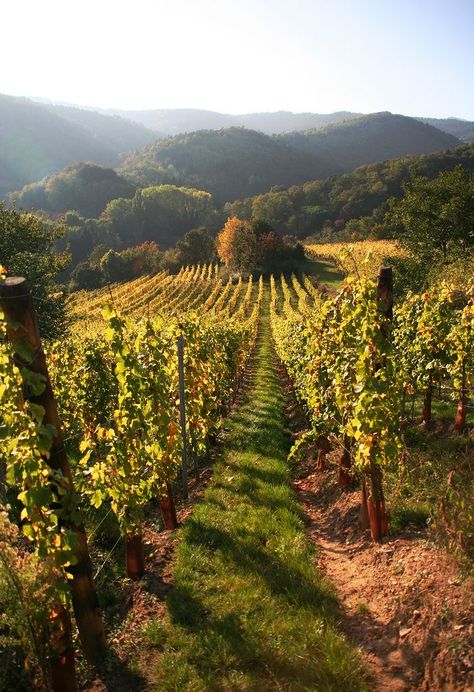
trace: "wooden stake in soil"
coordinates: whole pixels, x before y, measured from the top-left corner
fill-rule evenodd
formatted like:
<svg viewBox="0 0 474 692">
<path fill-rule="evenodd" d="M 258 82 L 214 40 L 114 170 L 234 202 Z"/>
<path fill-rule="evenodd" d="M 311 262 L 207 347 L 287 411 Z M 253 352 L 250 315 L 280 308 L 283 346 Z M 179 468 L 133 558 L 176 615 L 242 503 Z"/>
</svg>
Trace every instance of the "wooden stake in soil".
<svg viewBox="0 0 474 692">
<path fill-rule="evenodd" d="M 50 616 L 50 648 L 51 652 L 49 660 L 49 668 L 52 688 L 53 692 L 77 692 L 74 651 L 71 628 L 71 619 L 69 613 L 62 605 L 58 611 Z"/>
<path fill-rule="evenodd" d="M 455 418 L 455 422 L 454 426 L 456 431 L 460 433 L 464 431 L 466 425 L 466 421 L 468 398 L 468 394 L 466 384 L 466 365 L 463 359 L 462 374 L 461 391 L 457 409 Z"/>
<path fill-rule="evenodd" d="M 362 477 L 362 493 L 360 510 L 359 515 L 359 522 L 361 529 L 365 531 L 370 528 L 370 524 L 368 511 L 367 492 L 367 488 L 365 474 Z"/>
<path fill-rule="evenodd" d="M 51 469 L 60 470 L 68 481 L 70 497 L 74 491 L 71 473 L 66 453 L 63 444 L 63 434 L 52 389 L 38 328 L 33 302 L 26 280 L 21 277 L 11 277 L 0 283 L 0 304 L 9 324 L 6 331 L 14 349 L 16 344 L 27 344 L 35 354 L 31 363 L 25 361 L 18 352 L 15 352 L 16 361 L 43 377 L 46 385 L 42 394 L 36 395 L 29 393 L 25 395 L 28 400 L 43 407 L 45 411 L 44 423 L 54 426 L 56 433 L 53 439 L 49 458 L 44 459 Z M 84 653 L 88 661 L 94 661 L 105 652 L 106 645 L 105 632 L 92 576 L 92 569 L 84 526 L 71 523 L 67 524 L 75 533 L 77 542 L 75 555 L 77 563 L 69 568 L 73 577 L 70 583 L 75 616 Z"/>
<path fill-rule="evenodd" d="M 187 463 L 187 445 L 186 422 L 185 399 L 184 363 L 184 343 L 183 336 L 179 335 L 177 340 L 178 356 L 179 393 L 180 411 L 180 422 L 182 434 L 182 486 L 184 499 L 188 499 Z"/>
<path fill-rule="evenodd" d="M 317 458 L 316 469 L 320 471 L 326 470 L 325 469 L 326 454 L 330 451 L 331 447 L 329 440 L 324 435 L 320 435 L 317 440 L 316 444 L 317 452 Z"/>
<path fill-rule="evenodd" d="M 126 562 L 127 574 L 129 578 L 136 580 L 140 579 L 143 576 L 145 568 L 144 561 L 144 549 L 141 531 L 126 537 Z"/>
<path fill-rule="evenodd" d="M 432 414 L 432 401 L 433 389 L 432 374 L 430 374 L 428 384 L 425 393 L 423 407 L 422 415 L 422 419 L 425 424 L 429 424 L 431 420 Z"/>
<path fill-rule="evenodd" d="M 383 490 L 381 468 L 375 464 L 371 464 L 367 477 L 367 485 L 363 486 L 362 502 L 366 504 L 370 527 L 373 540 L 378 541 L 388 533 L 388 517 L 386 511 Z M 393 316 L 393 275 L 391 267 L 381 267 L 377 285 L 377 299 L 379 310 L 388 320 L 382 328 L 383 337 L 388 338 L 389 324 Z M 360 516 L 364 522 L 366 508 L 362 508 Z M 376 363 L 376 368 L 384 367 L 385 363 Z"/>
<path fill-rule="evenodd" d="M 167 483 L 167 495 L 160 498 L 159 502 L 164 524 L 165 528 L 169 530 L 176 529 L 178 525 L 176 512 L 174 500 L 172 490 L 170 483 Z"/>
<path fill-rule="evenodd" d="M 352 465 L 351 455 L 348 446 L 350 441 L 344 436 L 343 443 L 343 447 L 340 458 L 339 462 L 339 466 L 338 485 L 341 489 L 345 489 L 350 487 L 351 481 L 351 476 L 350 472 Z"/>
</svg>

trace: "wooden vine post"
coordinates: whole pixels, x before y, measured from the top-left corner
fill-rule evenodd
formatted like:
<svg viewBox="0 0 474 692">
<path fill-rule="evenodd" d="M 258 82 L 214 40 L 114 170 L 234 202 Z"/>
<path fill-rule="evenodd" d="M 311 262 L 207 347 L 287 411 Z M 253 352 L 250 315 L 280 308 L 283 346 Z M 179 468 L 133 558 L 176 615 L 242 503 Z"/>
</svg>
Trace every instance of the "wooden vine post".
<svg viewBox="0 0 474 692">
<path fill-rule="evenodd" d="M 346 489 L 350 487 L 352 480 L 351 472 L 352 464 L 352 459 L 349 447 L 350 442 L 348 437 L 346 434 L 343 439 L 343 445 L 339 461 L 338 487 L 342 489 Z"/>
<path fill-rule="evenodd" d="M 466 381 L 466 364 L 464 358 L 462 364 L 461 387 L 460 395 L 456 413 L 454 427 L 457 432 L 462 433 L 464 430 L 466 425 L 466 421 L 468 398 L 468 393 Z"/>
<path fill-rule="evenodd" d="M 127 535 L 125 543 L 125 558 L 127 573 L 128 577 L 135 580 L 139 580 L 143 577 L 145 569 L 145 562 L 143 541 L 141 531 L 138 533 Z"/>
<path fill-rule="evenodd" d="M 42 406 L 45 412 L 43 422 L 54 426 L 56 433 L 52 441 L 49 458 L 44 459 L 51 469 L 60 470 L 68 482 L 71 497 L 74 491 L 71 473 L 63 442 L 63 433 L 52 389 L 38 327 L 32 298 L 26 280 L 21 277 L 10 277 L 0 283 L 0 305 L 7 319 L 7 333 L 14 349 L 17 362 L 43 377 L 46 385 L 42 394 L 36 395 L 26 392 L 24 397 L 33 403 Z M 73 607 L 84 654 L 88 661 L 92 662 L 105 652 L 106 644 L 105 632 L 94 584 L 86 534 L 83 526 L 71 523 L 67 526 L 75 533 L 76 541 L 75 555 L 77 563 L 69 568 L 73 576 L 70 583 Z M 70 653 L 66 649 L 71 639 L 70 630 L 69 614 L 65 611 L 59 618 L 63 624 L 63 637 L 59 639 L 64 650 L 61 659 L 66 663 L 71 660 Z M 32 362 L 25 362 L 15 347 L 17 343 L 20 351 L 20 344 L 27 344 L 35 355 Z M 71 689 L 63 684 L 62 690 Z"/>
<path fill-rule="evenodd" d="M 180 420 L 182 439 L 182 487 L 184 500 L 188 498 L 187 446 L 186 421 L 185 387 L 184 370 L 184 340 L 182 335 L 179 335 L 177 340 L 178 360 L 179 390 Z"/>
<path fill-rule="evenodd" d="M 167 491 L 166 495 L 161 498 L 159 502 L 164 524 L 164 525 L 167 530 L 171 530 L 176 529 L 178 525 L 175 505 L 172 490 L 171 485 L 168 481 L 166 484 Z"/>
<path fill-rule="evenodd" d="M 433 385 L 433 376 L 430 372 L 429 381 L 425 391 L 422 414 L 422 420 L 426 425 L 430 423 L 432 416 L 432 407 Z"/>
<path fill-rule="evenodd" d="M 378 541 L 388 534 L 388 517 L 386 512 L 382 481 L 382 470 L 378 464 L 371 464 L 368 474 L 368 478 L 363 481 L 363 499 L 366 503 L 368 519 L 373 540 Z M 389 325 L 393 318 L 393 276 L 392 267 L 381 267 L 377 283 L 377 302 L 380 313 L 386 318 L 386 322 L 382 329 L 383 339 L 389 339 Z M 384 367 L 384 362 L 375 364 L 376 368 Z M 365 509 L 361 510 L 361 518 L 365 513 Z"/>
<path fill-rule="evenodd" d="M 317 457 L 316 468 L 317 470 L 321 471 L 325 470 L 326 466 L 326 457 L 331 448 L 330 443 L 328 439 L 325 435 L 319 435 L 319 436 L 316 442 Z"/>
</svg>

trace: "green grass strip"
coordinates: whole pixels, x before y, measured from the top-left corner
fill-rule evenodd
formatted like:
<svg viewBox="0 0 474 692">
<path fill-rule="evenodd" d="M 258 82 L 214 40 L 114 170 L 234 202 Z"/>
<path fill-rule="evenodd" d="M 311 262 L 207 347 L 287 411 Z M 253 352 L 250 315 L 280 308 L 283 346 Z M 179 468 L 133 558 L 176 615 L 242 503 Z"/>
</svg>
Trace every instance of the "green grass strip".
<svg viewBox="0 0 474 692">
<path fill-rule="evenodd" d="M 290 486 L 287 458 L 290 442 L 284 414 L 284 400 L 270 335 L 267 289 L 260 337 L 252 373 L 252 383 L 244 403 L 228 420 L 229 433 L 203 501 L 197 506 L 182 531 L 174 577 L 175 585 L 167 600 L 170 623 L 153 622 L 148 628 L 149 640 L 162 649 L 156 673 L 156 690 L 327 690 L 348 691 L 366 689 L 363 672 L 354 650 L 348 645 L 336 628 L 336 601 L 334 593 L 313 565 L 313 551 L 304 533 L 301 511 Z"/>
</svg>

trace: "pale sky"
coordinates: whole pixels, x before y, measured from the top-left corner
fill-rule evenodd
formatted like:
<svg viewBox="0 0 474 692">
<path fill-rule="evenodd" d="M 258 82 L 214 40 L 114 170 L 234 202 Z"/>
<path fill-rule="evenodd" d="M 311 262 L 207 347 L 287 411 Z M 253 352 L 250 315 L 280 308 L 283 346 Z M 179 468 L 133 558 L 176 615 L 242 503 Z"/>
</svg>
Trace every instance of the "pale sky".
<svg viewBox="0 0 474 692">
<path fill-rule="evenodd" d="M 371 112 L 384 110 L 411 115 L 440 117 L 455 116 L 474 120 L 474 0 L 79 0 L 0 0 L 0 93 L 25 96 L 37 96 L 84 105 L 128 109 L 173 108 L 200 108 L 230 113 L 284 110 L 325 113 L 340 110 Z"/>
</svg>

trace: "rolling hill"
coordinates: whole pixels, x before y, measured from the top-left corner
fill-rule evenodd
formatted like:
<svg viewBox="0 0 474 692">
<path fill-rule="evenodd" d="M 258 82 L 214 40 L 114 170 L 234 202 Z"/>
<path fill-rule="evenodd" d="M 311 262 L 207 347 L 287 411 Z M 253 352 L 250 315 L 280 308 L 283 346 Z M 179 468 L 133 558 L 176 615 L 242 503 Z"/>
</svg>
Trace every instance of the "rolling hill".
<svg viewBox="0 0 474 692">
<path fill-rule="evenodd" d="M 449 150 L 460 144 L 461 139 L 417 119 L 385 112 L 362 116 L 347 111 L 325 115 L 280 112 L 234 116 L 190 109 L 140 112 L 149 124 L 165 130 L 173 125 L 177 129 L 206 124 L 208 128 L 158 140 L 159 133 L 116 115 L 106 115 L 87 109 L 0 96 L 0 196 L 40 179 L 40 184 L 34 184 L 16 196 L 17 202 L 29 207 L 41 201 L 46 209 L 54 213 L 64 210 L 65 200 L 77 201 L 75 207 L 95 212 L 113 189 L 124 183 L 105 179 L 103 173 L 97 174 L 97 183 L 102 187 L 99 195 L 88 206 L 82 191 L 84 182 L 76 170 L 56 179 L 42 180 L 64 168 L 86 161 L 107 166 L 119 166 L 118 171 L 135 187 L 170 184 L 210 191 L 219 204 L 265 192 L 275 186 L 289 186 L 348 172 L 361 165 L 412 155 Z M 251 126 L 276 131 L 312 123 L 318 125 L 310 129 L 270 135 L 247 128 Z M 217 128 L 223 123 L 233 122 L 236 118 L 247 126 Z M 467 136 L 469 123 L 464 123 L 465 127 L 459 135 Z M 453 120 L 450 125 L 456 129 L 462 121 Z M 64 187 L 63 200 L 56 192 Z M 89 172 L 88 182 L 96 175 Z M 123 112 L 132 118 L 133 113 Z"/>
<path fill-rule="evenodd" d="M 119 175 L 113 169 L 90 163 L 81 163 L 66 167 L 63 171 L 51 175 L 38 182 L 32 183 L 25 186 L 19 191 L 8 195 L 8 200 L 15 203 L 17 207 L 29 210 L 40 209 L 54 215 L 73 210 L 85 217 L 95 217 L 100 215 L 110 200 L 120 198 L 132 198 L 135 193 L 135 187 Z"/>
<path fill-rule="evenodd" d="M 234 126 L 257 130 L 267 134 L 281 134 L 295 131 L 314 130 L 360 118 L 364 114 L 347 111 L 340 111 L 327 114 L 311 113 L 295 113 L 288 111 L 266 112 L 235 115 L 197 109 L 155 109 L 151 110 L 133 111 L 114 110 L 102 112 L 111 113 L 141 124 L 156 132 L 157 137 L 173 136 L 203 129 L 220 129 Z M 474 141 L 474 122 L 451 117 L 445 118 L 415 117 L 419 121 L 431 125 L 466 142 Z"/>
<path fill-rule="evenodd" d="M 67 107 L 52 107 L 24 99 L 0 95 L 0 197 L 25 185 L 80 161 L 90 161 L 101 164 L 115 165 L 119 162 L 121 154 L 143 146 L 154 139 L 156 135 L 146 130 L 143 126 L 114 117 Z"/>
<path fill-rule="evenodd" d="M 267 134 L 275 134 L 297 130 L 303 130 L 322 127 L 358 117 L 362 114 L 344 111 L 327 114 L 305 113 L 295 113 L 288 111 L 269 112 L 234 115 L 198 109 L 158 109 L 139 111 L 122 111 L 118 110 L 106 111 L 140 123 L 152 130 L 156 130 L 161 135 L 171 136 L 203 129 L 219 129 L 231 127 L 243 127 L 263 132 Z"/>
<path fill-rule="evenodd" d="M 415 119 L 405 116 L 383 112 L 364 116 L 345 122 L 329 126 L 323 129 L 311 130 L 280 135 L 279 140 L 309 155 L 337 162 L 338 172 L 351 170 L 361 165 L 396 158 L 407 155 L 423 154 L 450 149 L 458 145 L 461 140 L 430 125 L 422 123 Z"/>
<path fill-rule="evenodd" d="M 220 130 L 203 130 L 158 141 L 126 158 L 118 170 L 138 186 L 165 184 L 183 185 L 211 192 L 219 203 L 264 191 L 275 185 L 289 185 L 317 177 L 326 177 L 334 168 L 334 164 L 296 149 L 273 137 L 248 129 L 232 127 Z"/>
<path fill-rule="evenodd" d="M 323 181 L 314 181 L 237 201 L 224 207 L 226 214 L 248 219 L 259 218 L 267 221 L 282 233 L 293 233 L 303 238 L 309 234 L 319 235 L 324 227 L 338 231 L 351 219 L 363 219 L 363 225 L 367 231 L 375 224 L 382 224 L 380 230 L 383 235 L 383 221 L 388 197 L 402 197 L 402 185 L 414 175 L 421 175 L 433 180 L 441 171 L 451 170 L 458 164 L 474 175 L 474 143 L 460 145 L 451 151 L 414 156 L 409 156 L 361 166 L 349 173 L 332 176 Z"/>
<path fill-rule="evenodd" d="M 416 118 L 419 120 L 454 136 L 465 142 L 474 142 L 474 122 L 455 118 L 438 119 L 434 118 Z"/>
<path fill-rule="evenodd" d="M 119 170 L 138 186 L 168 183 L 190 186 L 212 192 L 219 204 L 268 190 L 273 186 L 299 184 L 309 180 L 322 179 L 331 175 L 348 172 L 361 165 L 408 155 L 423 154 L 450 149 L 460 145 L 460 140 L 431 126 L 405 116 L 382 113 L 355 119 L 322 129 L 272 136 L 242 128 L 200 131 L 158 141 L 126 158 Z"/>
</svg>

